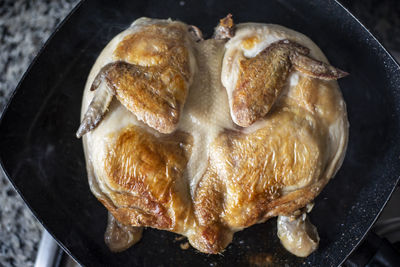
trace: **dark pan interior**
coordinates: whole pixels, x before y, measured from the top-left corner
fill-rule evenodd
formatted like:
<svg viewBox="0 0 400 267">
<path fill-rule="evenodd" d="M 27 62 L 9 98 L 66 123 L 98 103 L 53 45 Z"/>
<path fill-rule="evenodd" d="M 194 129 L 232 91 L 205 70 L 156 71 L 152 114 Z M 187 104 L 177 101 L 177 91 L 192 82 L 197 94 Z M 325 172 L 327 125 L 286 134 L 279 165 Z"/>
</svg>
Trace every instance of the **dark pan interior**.
<svg viewBox="0 0 400 267">
<path fill-rule="evenodd" d="M 265 264 L 270 263 L 278 265 L 327 265 L 332 266 L 340 264 L 363 237 L 386 202 L 397 182 L 400 171 L 399 117 L 400 111 L 400 68 L 385 50 L 350 14 L 334 1 L 275 0 L 265 1 L 249 0 L 211 1 L 105 1 L 85 1 L 70 15 L 46 45 L 24 77 L 3 116 L 0 127 L 0 154 L 6 174 L 40 221 L 70 254 L 81 263 L 88 266 L 186 266 L 223 266 Z M 82 93 L 87 75 L 99 52 L 112 37 L 125 28 L 135 19 L 142 16 L 178 19 L 197 26 L 209 36 L 219 19 L 229 12 L 233 13 L 236 22 L 254 21 L 280 24 L 292 28 L 309 36 L 319 45 L 333 64 L 351 73 L 349 77 L 339 81 L 347 105 L 350 124 L 350 138 L 346 157 L 342 168 L 317 199 L 310 219 L 318 227 L 321 239 L 320 248 L 308 258 L 295 258 L 282 248 L 276 236 L 276 219 L 254 226 L 236 234 L 233 242 L 222 255 L 204 255 L 191 248 L 183 251 L 178 244 L 185 242 L 176 240 L 177 235 L 163 231 L 147 229 L 141 242 L 125 252 L 114 254 L 104 245 L 103 236 L 106 224 L 106 210 L 89 191 L 81 141 L 76 139 L 74 133 L 78 126 Z"/>
</svg>

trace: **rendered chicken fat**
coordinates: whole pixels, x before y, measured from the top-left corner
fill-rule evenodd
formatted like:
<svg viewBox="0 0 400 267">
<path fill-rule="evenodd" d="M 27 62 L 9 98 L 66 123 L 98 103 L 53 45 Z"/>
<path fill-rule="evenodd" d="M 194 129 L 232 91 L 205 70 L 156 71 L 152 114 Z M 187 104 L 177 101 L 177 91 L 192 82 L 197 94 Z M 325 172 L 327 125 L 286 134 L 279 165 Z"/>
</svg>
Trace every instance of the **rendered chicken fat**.
<svg viewBox="0 0 400 267">
<path fill-rule="evenodd" d="M 311 40 L 301 34 L 278 25 L 249 23 L 234 25 L 230 15 L 220 22 L 213 39 L 203 40 L 199 29 L 177 21 L 142 18 L 135 21 L 129 28 L 118 35 L 103 49 L 91 71 L 85 87 L 82 105 L 82 123 L 77 133 L 83 140 L 89 183 L 92 192 L 110 213 L 109 225 L 106 233 L 106 243 L 114 252 L 126 249 L 140 239 L 142 227 L 150 227 L 174 232 L 186 236 L 193 247 L 204 253 L 220 253 L 229 245 L 235 232 L 278 215 L 278 235 L 283 245 L 291 252 L 304 258 L 318 247 L 318 235 L 307 222 L 306 215 L 296 214 L 315 198 L 340 167 L 344 157 L 348 135 L 346 107 L 335 79 L 347 74 L 329 65 L 323 54 Z M 294 213 L 296 220 L 287 220 Z"/>
</svg>

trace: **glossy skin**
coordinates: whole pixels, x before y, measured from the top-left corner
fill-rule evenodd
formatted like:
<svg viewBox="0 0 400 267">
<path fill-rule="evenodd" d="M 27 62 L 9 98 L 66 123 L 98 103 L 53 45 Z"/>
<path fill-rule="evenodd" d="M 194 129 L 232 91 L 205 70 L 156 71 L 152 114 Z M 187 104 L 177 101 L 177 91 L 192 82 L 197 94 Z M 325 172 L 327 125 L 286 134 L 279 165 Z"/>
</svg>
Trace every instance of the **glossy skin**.
<svg viewBox="0 0 400 267">
<path fill-rule="evenodd" d="M 151 127 L 162 133 L 171 133 L 176 129 L 188 91 L 192 74 L 189 65 L 189 52 L 185 44 L 188 40 L 187 27 L 179 23 L 148 25 L 144 26 L 142 31 L 128 35 L 120 42 L 114 52 L 114 57 L 117 61 L 104 66 L 93 82 L 91 90 L 96 90 L 105 81 L 105 86 L 100 88 L 88 109 L 77 133 L 78 138 L 95 128 L 100 122 L 111 102 L 112 95 L 116 95 L 121 103 L 141 120 Z"/>
<path fill-rule="evenodd" d="M 221 253 L 231 241 L 235 232 L 278 215 L 289 215 L 305 206 L 315 198 L 341 165 L 347 140 L 347 122 L 345 105 L 335 82 L 303 76 L 284 94 L 280 88 L 288 81 L 296 61 L 294 54 L 308 54 L 308 49 L 301 45 L 284 41 L 269 46 L 253 59 L 240 59 L 242 74 L 237 79 L 239 85 L 247 78 L 255 86 L 242 97 L 250 99 L 248 105 L 267 105 L 250 95 L 264 90 L 258 86 L 268 83 L 279 91 L 271 98 L 266 98 L 270 104 L 267 116 L 258 114 L 252 126 L 243 129 L 233 124 L 229 115 L 228 86 L 220 84 L 228 65 L 239 63 L 225 60 L 229 51 L 222 40 L 201 40 L 199 32 L 192 36 L 193 28 L 178 22 L 144 19 L 134 24 L 131 29 L 111 42 L 99 58 L 88 79 L 82 108 L 84 124 L 89 114 L 100 110 L 102 121 L 83 137 L 91 190 L 121 225 L 107 230 L 106 240 L 111 249 L 119 251 L 135 243 L 140 236 L 138 227 L 152 227 L 185 235 L 192 246 L 205 253 Z M 318 60 L 304 67 L 315 75 Z M 263 72 L 263 76 L 254 75 L 254 63 Z M 322 73 L 334 68 L 322 62 Z M 278 72 L 271 74 L 269 68 L 278 68 Z M 203 168 L 197 166 L 198 161 L 205 164 Z M 117 96 L 114 100 L 109 99 L 109 94 Z"/>
<path fill-rule="evenodd" d="M 173 137 L 156 138 L 138 127 L 132 126 L 121 131 L 110 144 L 104 164 L 106 183 L 116 191 L 108 193 L 108 197 L 112 200 L 114 205 L 106 205 L 117 220 L 125 225 L 142 226 L 150 226 L 161 229 L 167 229 L 179 232 L 183 230 L 182 222 L 190 215 L 190 197 L 186 189 L 186 184 L 183 180 L 183 174 L 191 147 L 190 137 L 182 133 L 175 133 Z"/>
<path fill-rule="evenodd" d="M 313 59 L 307 56 L 309 53 L 309 49 L 297 43 L 287 40 L 281 40 L 270 45 L 253 58 L 240 60 L 240 72 L 236 87 L 233 93 L 233 104 L 232 111 L 236 117 L 236 123 L 240 126 L 247 127 L 267 114 L 276 100 L 282 92 L 285 86 L 290 73 L 295 69 L 309 76 L 320 79 L 331 80 L 335 80 L 343 77 L 348 74 L 342 71 L 322 62 Z"/>
</svg>

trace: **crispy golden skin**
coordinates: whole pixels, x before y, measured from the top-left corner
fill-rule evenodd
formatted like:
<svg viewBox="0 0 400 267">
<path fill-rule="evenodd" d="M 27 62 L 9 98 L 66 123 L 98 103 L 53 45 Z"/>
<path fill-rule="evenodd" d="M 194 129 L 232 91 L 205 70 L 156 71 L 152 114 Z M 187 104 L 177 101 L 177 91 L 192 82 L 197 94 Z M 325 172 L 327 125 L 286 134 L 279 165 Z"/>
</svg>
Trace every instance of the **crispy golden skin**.
<svg viewBox="0 0 400 267">
<path fill-rule="evenodd" d="M 235 114 L 238 125 L 244 127 L 249 126 L 262 117 L 269 111 L 286 85 L 287 79 L 293 68 L 315 78 L 330 80 L 334 80 L 345 76 L 348 74 L 325 63 L 306 57 L 309 53 L 309 49 L 294 42 L 288 40 L 284 40 L 273 43 L 253 58 L 245 59 L 240 62 L 240 72 L 236 87 L 233 93 L 233 97 L 232 110 Z M 244 46 L 249 46 L 255 41 L 253 37 L 245 41 Z"/>
<path fill-rule="evenodd" d="M 123 129 L 117 136 L 112 137 L 104 164 L 104 169 L 106 173 L 105 182 L 111 189 L 107 194 L 111 202 L 107 199 L 100 199 L 107 208 L 121 224 L 133 226 L 147 226 L 179 232 L 184 230 L 186 224 L 191 223 L 191 204 L 187 184 L 183 179 L 183 173 L 190 153 L 191 139 L 189 135 L 178 132 L 172 136 L 159 139 L 136 126 Z"/>
<path fill-rule="evenodd" d="M 101 76 L 107 83 L 109 88 L 111 88 L 120 102 L 129 110 L 136 115 L 138 119 L 143 121 L 153 128 L 162 133 L 169 133 L 174 131 L 179 120 L 182 107 L 187 95 L 187 87 L 185 79 L 182 76 L 175 68 L 170 66 L 158 67 L 145 67 L 137 65 L 133 65 L 122 61 L 118 61 L 107 65 L 102 69 Z"/>
<path fill-rule="evenodd" d="M 119 43 L 114 52 L 114 62 L 103 67 L 93 82 L 90 90 L 95 90 L 100 87 L 87 110 L 77 133 L 78 138 L 95 128 L 102 120 L 112 99 L 112 95 L 116 95 L 123 105 L 141 120 L 161 133 L 171 133 L 176 129 L 186 98 L 192 74 L 190 68 L 190 58 L 187 43 L 190 42 L 188 38 L 188 29 L 183 23 L 172 22 L 165 24 L 151 24 L 143 27 L 138 31 L 128 35 Z M 107 82 L 107 86 L 99 87 L 103 82 Z"/>
<path fill-rule="evenodd" d="M 228 130 L 221 133 L 211 145 L 208 167 L 198 186 L 192 201 L 189 191 L 188 184 L 183 175 L 191 151 L 192 141 L 189 135 L 179 132 L 161 139 L 135 126 L 127 128 L 117 134 L 110 143 L 105 164 L 107 184 L 113 189 L 113 193 L 107 193 L 110 199 L 101 200 L 118 221 L 125 225 L 138 226 L 147 226 L 186 234 L 191 244 L 201 251 L 208 253 L 219 253 L 231 242 L 234 232 L 278 215 L 290 214 L 303 207 L 315 198 L 328 180 L 319 180 L 329 159 L 325 156 L 329 137 L 324 124 L 329 124 L 341 112 L 335 109 L 338 104 L 327 99 L 335 99 L 335 93 L 328 83 L 307 77 L 301 77 L 293 93 L 293 98 L 284 98 L 274 107 L 262 128 L 251 133 L 244 133 Z M 324 107 L 325 114 L 318 114 L 320 106 Z"/>
<path fill-rule="evenodd" d="M 189 62 L 189 53 L 185 43 L 187 42 L 186 37 L 188 29 L 180 24 L 173 23 L 166 25 L 150 25 L 138 32 L 127 36 L 119 43 L 114 53 L 115 60 L 123 60 L 129 63 L 119 68 L 109 74 L 107 80 L 111 82 L 116 90 L 118 99 L 141 120 L 162 133 L 170 133 L 176 129 L 180 116 L 188 91 L 188 84 L 191 76 Z"/>
<path fill-rule="evenodd" d="M 123 60 L 134 65 L 149 66 L 157 66 L 161 67 L 169 66 L 179 71 L 181 75 L 187 79 L 189 79 L 190 74 L 189 59 L 189 53 L 187 48 L 185 45 L 187 41 L 186 36 L 188 29 L 184 24 L 176 22 L 172 22 L 167 24 L 154 24 L 145 26 L 139 31 L 126 36 L 118 45 L 114 52 L 114 60 Z"/>
<path fill-rule="evenodd" d="M 226 229 L 242 229 L 271 217 L 270 212 L 284 205 L 278 214 L 290 213 L 308 203 L 298 198 L 291 197 L 284 191 L 291 187 L 306 187 L 313 184 L 321 174 L 325 162 L 323 157 L 324 149 L 325 133 L 320 132 L 316 121 L 306 121 L 302 115 L 305 111 L 301 109 L 285 110 L 278 108 L 270 117 L 265 127 L 250 134 L 245 134 L 233 132 L 224 132 L 213 142 L 210 163 L 211 171 L 204 176 L 200 184 L 194 201 L 195 211 L 201 225 L 208 226 L 226 231 Z M 207 253 L 217 253 L 227 245 L 221 238 L 222 244 L 211 239 L 204 246 L 208 249 Z M 307 201 L 313 198 L 312 192 L 307 192 L 303 197 Z M 299 203 L 289 203 L 293 200 Z"/>
</svg>

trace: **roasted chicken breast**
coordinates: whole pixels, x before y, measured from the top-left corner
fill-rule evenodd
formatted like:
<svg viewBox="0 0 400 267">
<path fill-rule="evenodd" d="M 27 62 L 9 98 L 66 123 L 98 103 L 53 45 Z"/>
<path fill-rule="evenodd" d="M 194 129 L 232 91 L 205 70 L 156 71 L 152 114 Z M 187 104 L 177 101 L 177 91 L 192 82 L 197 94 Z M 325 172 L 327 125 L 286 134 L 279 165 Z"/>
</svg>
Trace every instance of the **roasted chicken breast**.
<svg viewBox="0 0 400 267">
<path fill-rule="evenodd" d="M 220 253 L 229 245 L 235 232 L 278 215 L 278 235 L 285 247 L 294 254 L 305 257 L 317 248 L 319 235 L 306 217 L 314 199 L 338 170 L 344 158 L 348 135 L 348 124 L 345 105 L 336 80 L 348 74 L 331 66 L 319 48 L 306 36 L 278 25 L 249 23 L 234 25 L 230 15 L 220 22 L 214 38 L 204 40 L 199 29 L 177 21 L 140 18 L 112 40 L 101 53 L 91 71 L 84 92 L 82 107 L 82 122 L 77 134 L 83 141 L 90 187 L 93 193 L 110 212 L 109 224 L 106 232 L 106 242 L 112 251 L 120 251 L 140 240 L 141 227 L 151 227 L 174 232 L 186 236 L 192 246 L 204 253 Z"/>
</svg>

